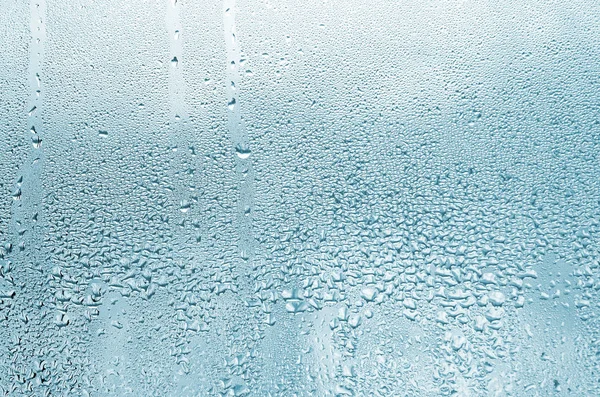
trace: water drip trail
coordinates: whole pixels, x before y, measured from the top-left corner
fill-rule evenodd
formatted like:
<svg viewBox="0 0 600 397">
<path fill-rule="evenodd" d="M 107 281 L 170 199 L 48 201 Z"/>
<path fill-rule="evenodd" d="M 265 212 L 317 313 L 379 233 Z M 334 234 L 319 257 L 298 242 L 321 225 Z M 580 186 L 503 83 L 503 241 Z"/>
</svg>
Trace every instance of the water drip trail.
<svg viewBox="0 0 600 397">
<path fill-rule="evenodd" d="M 181 18 L 180 14 L 183 4 L 178 0 L 168 0 L 165 24 L 169 37 L 168 89 L 169 117 L 168 126 L 169 138 L 168 142 L 172 152 L 172 180 L 177 180 L 177 173 L 186 168 L 186 153 L 189 148 L 185 136 L 189 115 L 185 105 L 185 83 L 183 71 L 183 40 Z M 179 209 L 177 223 L 182 225 L 185 220 L 190 218 L 190 191 L 184 187 L 188 181 L 183 181 L 170 187 L 174 199 Z"/>
<path fill-rule="evenodd" d="M 228 127 L 230 138 L 235 151 L 236 172 L 239 189 L 238 203 L 236 215 L 237 227 L 239 237 L 238 250 L 242 258 L 246 261 L 250 261 L 254 255 L 255 245 L 252 228 L 252 214 L 254 203 L 254 172 L 251 159 L 251 152 L 248 136 L 241 113 L 241 106 L 239 94 L 240 69 L 243 59 L 236 31 L 236 5 L 235 0 L 224 0 L 224 31 L 227 53 L 227 79 L 226 83 L 227 97 Z"/>
<path fill-rule="evenodd" d="M 15 212 L 13 221 L 27 221 L 21 217 L 32 217 L 37 220 L 36 214 L 40 213 L 41 208 L 42 188 L 41 177 L 44 160 L 43 142 L 44 130 L 42 121 L 43 109 L 43 99 L 44 93 L 43 88 L 44 78 L 43 73 L 44 51 L 46 36 L 46 27 L 45 23 L 46 5 L 45 0 L 32 0 L 30 4 L 30 28 L 31 36 L 28 75 L 29 85 L 29 98 L 26 111 L 27 111 L 28 130 L 26 134 L 26 140 L 32 147 L 29 157 L 22 167 L 16 189 L 21 194 L 17 197 L 20 202 Z M 34 229 L 38 222 L 32 223 Z"/>
<path fill-rule="evenodd" d="M 42 179 L 44 156 L 42 141 L 44 130 L 42 121 L 44 77 L 43 70 L 46 35 L 46 0 L 30 0 L 30 25 L 31 40 L 29 44 L 28 89 L 29 95 L 23 115 L 27 120 L 27 128 L 23 133 L 23 139 L 30 149 L 18 172 L 12 196 L 13 200 L 11 221 L 9 225 L 11 242 L 4 247 L 7 248 L 7 262 L 17 266 L 9 266 L 6 271 L 10 273 L 10 285 L 3 285 L 9 292 L 2 292 L 3 296 L 11 296 L 10 308 L 5 318 L 5 326 L 10 337 L 2 338 L 0 345 L 3 351 L 10 351 L 10 367 L 6 370 L 8 378 L 27 379 L 23 384 L 23 391 L 32 392 L 32 387 L 40 387 L 33 394 L 38 395 L 45 395 L 44 389 L 48 384 L 37 385 L 27 375 L 33 358 L 36 354 L 42 358 L 44 351 L 39 349 L 39 341 L 47 338 L 46 332 L 52 327 L 49 306 L 49 294 L 46 284 L 45 261 L 43 240 L 44 236 L 42 213 L 43 186 Z M 13 347 L 19 345 L 18 349 Z"/>
</svg>

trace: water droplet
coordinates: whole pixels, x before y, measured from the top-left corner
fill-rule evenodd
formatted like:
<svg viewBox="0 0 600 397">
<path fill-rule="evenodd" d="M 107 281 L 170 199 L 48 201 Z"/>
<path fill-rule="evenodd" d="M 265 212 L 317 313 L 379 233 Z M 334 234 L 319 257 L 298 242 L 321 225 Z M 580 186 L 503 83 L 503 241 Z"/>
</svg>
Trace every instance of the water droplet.
<svg viewBox="0 0 600 397">
<path fill-rule="evenodd" d="M 242 144 L 238 144 L 235 148 L 237 156 L 241 159 L 245 159 L 249 158 L 251 154 L 251 150 L 246 145 Z"/>
<path fill-rule="evenodd" d="M 367 301 L 369 302 L 374 300 L 377 295 L 377 291 L 375 288 L 369 287 L 368 288 L 364 288 L 361 292 L 361 297 Z"/>
<path fill-rule="evenodd" d="M 233 98 L 228 102 L 228 107 L 230 111 L 234 111 L 236 102 L 236 100 L 237 99 Z"/>
<path fill-rule="evenodd" d="M 40 136 L 39 135 L 35 135 L 31 138 L 33 146 L 35 149 L 40 148 L 41 144 L 42 144 L 42 140 Z"/>
</svg>

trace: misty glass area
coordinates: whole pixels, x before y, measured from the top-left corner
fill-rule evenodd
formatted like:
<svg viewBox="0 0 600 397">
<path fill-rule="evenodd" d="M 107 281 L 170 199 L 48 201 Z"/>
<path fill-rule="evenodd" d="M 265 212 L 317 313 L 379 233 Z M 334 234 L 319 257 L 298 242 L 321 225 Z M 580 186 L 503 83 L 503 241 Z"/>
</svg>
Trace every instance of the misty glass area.
<svg viewBox="0 0 600 397">
<path fill-rule="evenodd" d="M 0 396 L 82 396 L 437 397 L 600 396 L 600 1 L 488 0 L 0 0 Z"/>
</svg>

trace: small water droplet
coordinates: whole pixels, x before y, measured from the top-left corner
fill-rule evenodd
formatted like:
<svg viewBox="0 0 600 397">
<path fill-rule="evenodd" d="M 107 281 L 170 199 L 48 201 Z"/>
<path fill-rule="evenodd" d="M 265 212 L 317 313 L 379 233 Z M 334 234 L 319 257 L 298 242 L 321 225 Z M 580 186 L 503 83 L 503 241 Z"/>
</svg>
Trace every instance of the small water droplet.
<svg viewBox="0 0 600 397">
<path fill-rule="evenodd" d="M 190 202 L 189 201 L 184 199 L 184 200 L 181 201 L 180 206 L 180 211 L 184 213 L 188 212 L 191 206 Z"/>
<path fill-rule="evenodd" d="M 361 297 L 367 301 L 373 301 L 375 298 L 377 294 L 377 290 L 375 288 L 369 287 L 364 289 L 361 292 Z"/>
<path fill-rule="evenodd" d="M 36 134 L 31 138 L 32 140 L 33 147 L 37 149 L 38 148 L 41 146 L 42 140 L 40 136 Z"/>
<path fill-rule="evenodd" d="M 251 152 L 250 148 L 243 144 L 237 144 L 235 148 L 237 156 L 241 159 L 246 159 L 250 156 Z"/>
<path fill-rule="evenodd" d="M 234 98 L 232 98 L 231 101 L 228 102 L 228 107 L 230 111 L 233 111 L 235 109 L 236 99 Z"/>
</svg>

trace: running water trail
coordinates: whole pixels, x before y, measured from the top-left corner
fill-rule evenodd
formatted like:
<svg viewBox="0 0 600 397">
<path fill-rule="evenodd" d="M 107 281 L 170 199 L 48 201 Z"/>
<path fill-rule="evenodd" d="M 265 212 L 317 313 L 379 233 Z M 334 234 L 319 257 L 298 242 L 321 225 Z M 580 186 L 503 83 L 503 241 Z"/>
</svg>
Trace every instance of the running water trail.
<svg viewBox="0 0 600 397">
<path fill-rule="evenodd" d="M 39 232 L 37 228 L 39 224 L 37 214 L 41 212 L 42 186 L 42 173 L 44 160 L 43 141 L 44 132 L 42 116 L 43 112 L 43 88 L 44 78 L 43 73 L 44 51 L 46 36 L 46 27 L 45 23 L 46 5 L 45 0 L 32 0 L 30 4 L 31 17 L 30 22 L 31 37 L 28 74 L 29 84 L 29 98 L 27 108 L 28 129 L 26 139 L 32 148 L 28 157 L 22 166 L 13 198 L 19 199 L 13 215 L 13 227 L 20 223 L 31 225 L 32 229 L 28 234 L 30 238 Z M 31 220 L 23 218 L 32 218 L 34 222 L 28 222 Z"/>
<path fill-rule="evenodd" d="M 44 162 L 43 140 L 44 132 L 42 116 L 43 106 L 44 79 L 43 68 L 46 37 L 46 4 L 44 0 L 32 0 L 30 4 L 30 31 L 28 79 L 28 87 L 29 96 L 23 116 L 27 119 L 27 130 L 23 131 L 23 137 L 30 149 L 18 172 L 12 194 L 13 201 L 11 218 L 9 226 L 10 243 L 4 247 L 7 251 L 7 265 L 3 271 L 1 296 L 10 298 L 10 309 L 5 311 L 3 327 L 8 330 L 0 348 L 10 352 L 10 363 L 8 368 L 2 369 L 8 378 L 19 379 L 20 391 L 14 388 L 9 391 L 14 394 L 30 394 L 36 386 L 35 395 L 44 395 L 48 384 L 35 383 L 31 375 L 33 358 L 47 357 L 48 344 L 41 347 L 39 341 L 48 340 L 50 327 L 68 322 L 68 317 L 64 311 L 50 309 L 50 293 L 46 283 L 47 272 L 43 245 L 44 234 L 43 229 L 42 208 L 43 191 L 42 174 Z M 48 359 L 48 368 L 37 367 L 36 369 L 46 380 L 55 375 L 50 368 L 56 362 Z"/>
<path fill-rule="evenodd" d="M 252 214 L 254 202 L 254 172 L 251 159 L 251 150 L 247 133 L 241 113 L 241 106 L 239 93 L 240 73 L 240 66 L 242 59 L 239 41 L 236 32 L 236 7 L 235 0 L 224 0 L 224 31 L 227 53 L 227 79 L 226 84 L 227 96 L 228 128 L 231 141 L 235 150 L 236 173 L 239 189 L 238 203 L 236 215 L 236 225 L 238 232 L 238 250 L 243 260 L 249 262 L 254 255 L 255 245 L 252 228 Z"/>
</svg>

